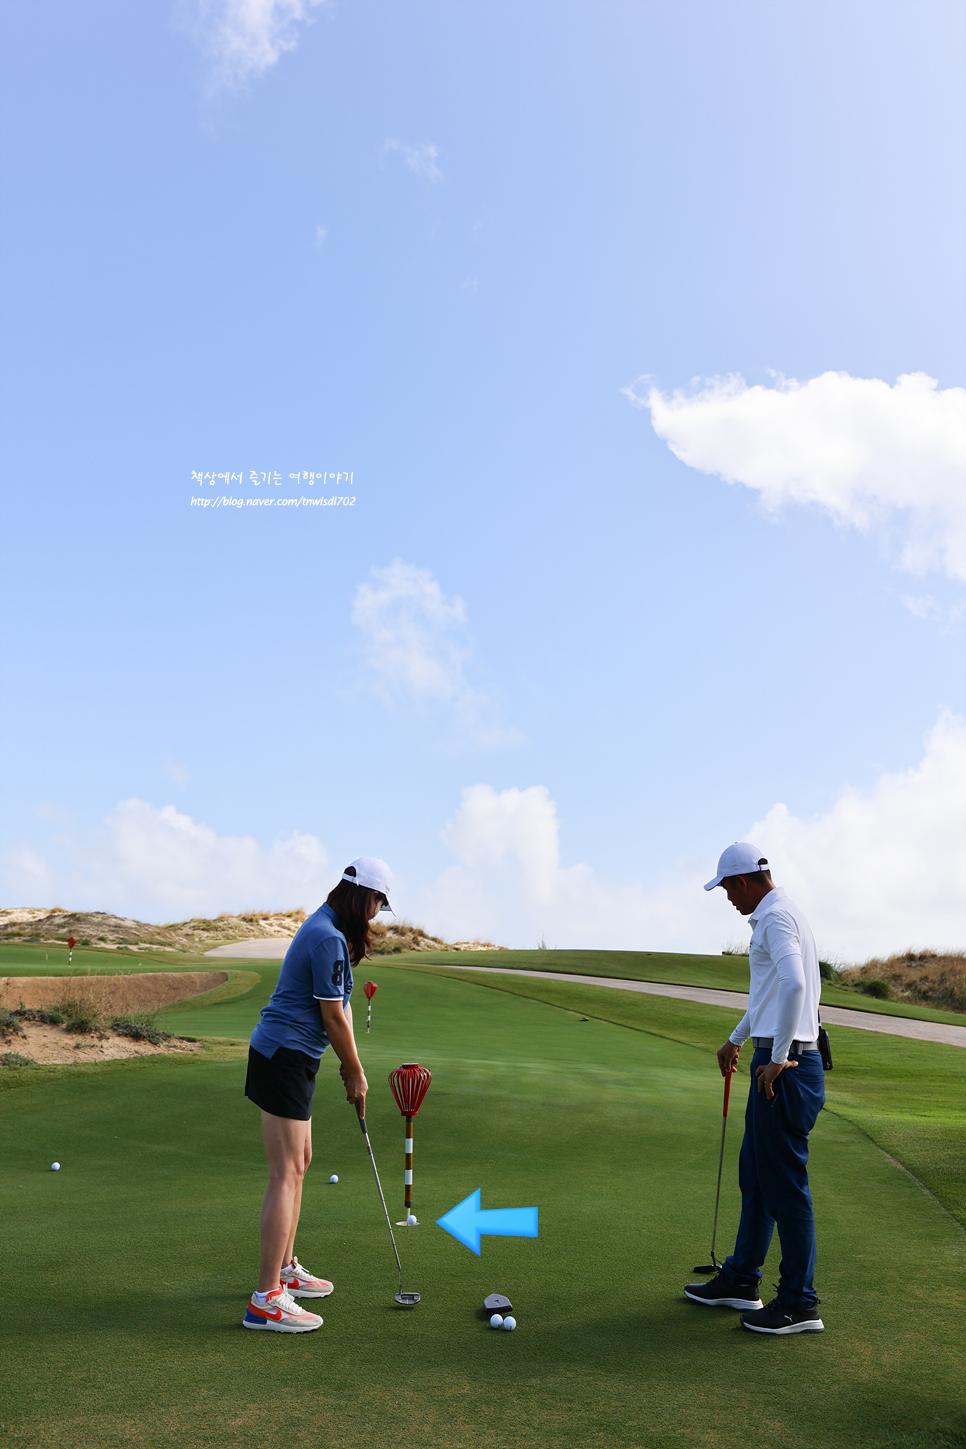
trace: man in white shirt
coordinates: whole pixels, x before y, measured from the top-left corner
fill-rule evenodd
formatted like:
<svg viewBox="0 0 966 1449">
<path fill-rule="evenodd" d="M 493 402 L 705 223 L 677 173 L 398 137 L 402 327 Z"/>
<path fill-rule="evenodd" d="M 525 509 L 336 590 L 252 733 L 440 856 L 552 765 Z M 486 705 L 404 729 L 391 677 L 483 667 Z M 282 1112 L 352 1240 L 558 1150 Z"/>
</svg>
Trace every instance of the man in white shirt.
<svg viewBox="0 0 966 1449">
<path fill-rule="evenodd" d="M 748 1011 L 716 1055 L 722 1076 L 736 1070 L 740 1049 L 749 1038 L 753 1040 L 752 1078 L 739 1163 L 742 1211 L 734 1250 L 711 1283 L 687 1285 L 685 1295 L 701 1304 L 742 1309 L 741 1325 L 758 1333 L 781 1334 L 823 1331 L 814 1284 L 816 1252 L 813 1210 L 807 1175 L 808 1135 L 824 1103 L 824 1072 L 818 1047 L 820 976 L 815 942 L 805 916 L 781 889 L 773 885 L 766 857 L 749 843 L 734 843 L 719 858 L 717 875 L 704 888 L 723 887 L 732 905 L 749 920 L 753 929 L 749 951 L 750 983 Z M 763 1308 L 759 1295 L 761 1271 L 777 1223 L 782 1254 L 776 1298 Z"/>
</svg>

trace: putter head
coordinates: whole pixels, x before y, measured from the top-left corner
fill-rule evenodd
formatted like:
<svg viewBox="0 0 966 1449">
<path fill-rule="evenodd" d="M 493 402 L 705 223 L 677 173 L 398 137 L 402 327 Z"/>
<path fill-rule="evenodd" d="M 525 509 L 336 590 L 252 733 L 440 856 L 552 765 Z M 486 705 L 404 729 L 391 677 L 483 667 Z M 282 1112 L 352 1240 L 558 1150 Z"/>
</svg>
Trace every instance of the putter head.
<svg viewBox="0 0 966 1449">
<path fill-rule="evenodd" d="M 714 1274 L 719 1270 L 713 1265 L 704 1265 L 702 1266 L 695 1266 L 692 1271 L 697 1274 Z"/>
<path fill-rule="evenodd" d="M 420 1294 L 417 1292 L 400 1292 L 394 1295 L 394 1300 L 397 1306 L 404 1308 L 414 1308 L 420 1301 Z"/>
<path fill-rule="evenodd" d="M 498 1294 L 491 1294 L 484 1299 L 484 1313 L 488 1317 L 495 1313 L 505 1314 L 512 1311 L 512 1305 L 510 1301 L 506 1296 Z"/>
</svg>

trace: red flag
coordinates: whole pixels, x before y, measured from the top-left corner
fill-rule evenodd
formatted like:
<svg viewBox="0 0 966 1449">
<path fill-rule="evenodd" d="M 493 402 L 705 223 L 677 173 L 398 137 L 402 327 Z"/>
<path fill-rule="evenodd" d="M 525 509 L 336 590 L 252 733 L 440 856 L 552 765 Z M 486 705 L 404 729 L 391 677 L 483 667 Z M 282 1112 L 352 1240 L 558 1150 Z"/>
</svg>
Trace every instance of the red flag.
<svg viewBox="0 0 966 1449">
<path fill-rule="evenodd" d="M 377 989 L 377 984 L 371 981 L 364 984 L 364 994 L 370 1002 Z"/>
<path fill-rule="evenodd" d="M 68 945 L 71 951 L 76 944 L 76 938 L 72 936 L 68 938 Z"/>
</svg>

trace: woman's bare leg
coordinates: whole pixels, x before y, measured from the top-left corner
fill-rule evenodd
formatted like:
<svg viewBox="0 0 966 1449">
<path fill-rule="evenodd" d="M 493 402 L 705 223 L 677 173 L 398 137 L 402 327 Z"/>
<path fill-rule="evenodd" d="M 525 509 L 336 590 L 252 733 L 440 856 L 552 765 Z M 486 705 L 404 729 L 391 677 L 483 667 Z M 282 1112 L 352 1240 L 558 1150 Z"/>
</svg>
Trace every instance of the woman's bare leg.
<svg viewBox="0 0 966 1449">
<path fill-rule="evenodd" d="M 290 1260 L 300 1206 L 302 1180 L 311 1155 L 311 1122 L 279 1117 L 261 1110 L 263 1137 L 269 1165 L 269 1178 L 261 1213 L 261 1253 L 259 1292 L 266 1292 L 278 1288 L 281 1266 Z"/>
<path fill-rule="evenodd" d="M 294 1258 L 294 1244 L 300 1213 L 303 1179 L 312 1159 L 311 1130 L 311 1119 L 304 1124 L 306 1131 L 303 1150 L 302 1169 L 302 1175 L 299 1179 L 294 1198 L 289 1235 L 287 1239 L 281 1266 L 287 1266 Z"/>
</svg>

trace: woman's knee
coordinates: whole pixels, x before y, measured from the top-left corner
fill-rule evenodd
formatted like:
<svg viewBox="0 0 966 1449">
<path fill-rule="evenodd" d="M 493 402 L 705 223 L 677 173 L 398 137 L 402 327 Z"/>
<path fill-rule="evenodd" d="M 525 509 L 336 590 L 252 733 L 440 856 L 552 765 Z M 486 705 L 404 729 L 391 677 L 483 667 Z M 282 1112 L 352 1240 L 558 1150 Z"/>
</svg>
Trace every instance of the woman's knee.
<svg viewBox="0 0 966 1449">
<path fill-rule="evenodd" d="M 299 1186 L 303 1179 L 307 1165 L 302 1158 L 293 1156 L 270 1165 L 269 1174 L 270 1181 L 280 1186 L 284 1185 L 290 1188 L 295 1188 Z"/>
</svg>

